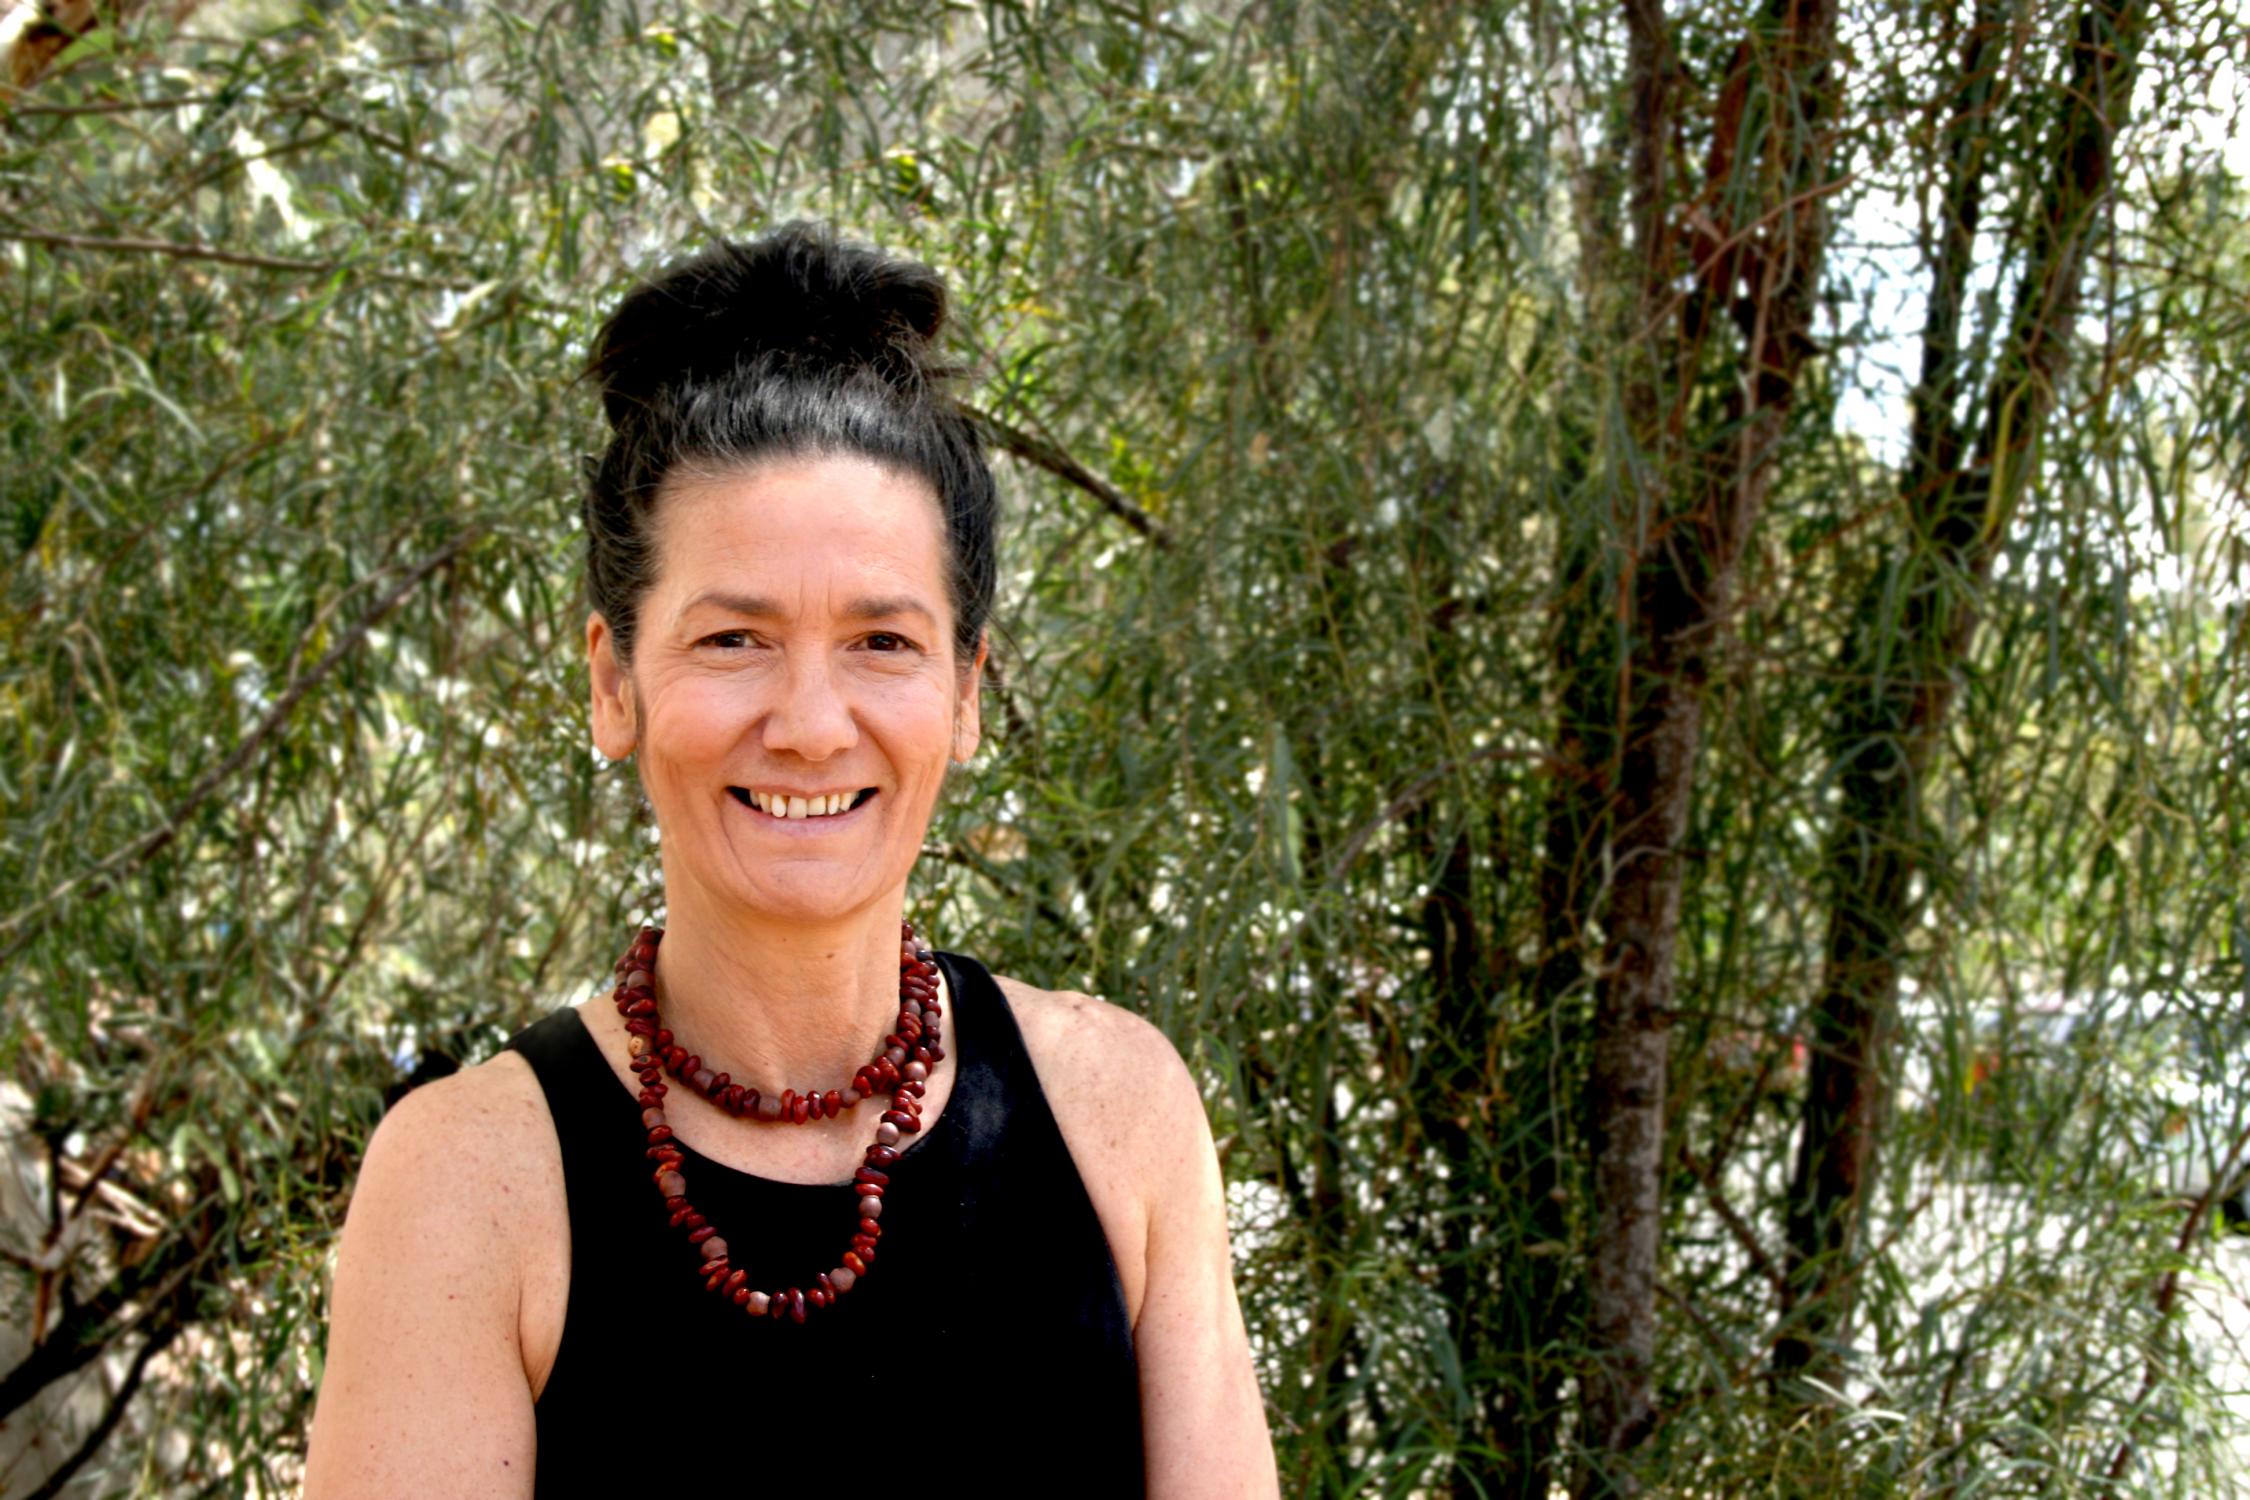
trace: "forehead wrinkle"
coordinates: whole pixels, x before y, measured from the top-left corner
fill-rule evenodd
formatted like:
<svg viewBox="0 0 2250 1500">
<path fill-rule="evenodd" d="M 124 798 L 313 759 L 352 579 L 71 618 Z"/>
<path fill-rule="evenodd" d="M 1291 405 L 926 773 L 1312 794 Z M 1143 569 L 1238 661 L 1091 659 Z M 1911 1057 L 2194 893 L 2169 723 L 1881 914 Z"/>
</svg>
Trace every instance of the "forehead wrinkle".
<svg viewBox="0 0 2250 1500">
<path fill-rule="evenodd" d="M 887 597 L 863 597 L 849 602 L 841 612 L 847 617 L 858 620 L 874 620 L 913 614 L 934 623 L 936 616 L 928 606 L 912 596 L 891 596 Z"/>
<path fill-rule="evenodd" d="M 943 589 L 944 545 L 942 518 L 928 496 L 915 496 L 935 555 L 921 558 L 919 527 L 905 526 L 892 505 L 867 491 L 899 493 L 899 477 L 863 460 L 830 460 L 759 465 L 749 470 L 675 476 L 676 489 L 656 515 L 667 556 L 665 572 L 680 566 L 692 591 L 672 616 L 676 627 L 698 608 L 724 609 L 745 617 L 784 622 L 823 608 L 831 619 L 914 618 L 938 629 L 945 613 L 929 594 L 932 586 Z M 793 556 L 799 535 L 811 527 L 832 532 L 839 522 L 857 536 L 847 556 Z M 873 484 L 866 489 L 823 472 L 838 467 L 870 467 Z"/>
<path fill-rule="evenodd" d="M 779 617 L 786 613 L 776 601 L 765 596 L 742 594 L 724 589 L 706 589 L 685 602 L 676 613 L 675 620 L 681 619 L 700 607 L 716 607 L 731 613 L 760 618 Z"/>
</svg>

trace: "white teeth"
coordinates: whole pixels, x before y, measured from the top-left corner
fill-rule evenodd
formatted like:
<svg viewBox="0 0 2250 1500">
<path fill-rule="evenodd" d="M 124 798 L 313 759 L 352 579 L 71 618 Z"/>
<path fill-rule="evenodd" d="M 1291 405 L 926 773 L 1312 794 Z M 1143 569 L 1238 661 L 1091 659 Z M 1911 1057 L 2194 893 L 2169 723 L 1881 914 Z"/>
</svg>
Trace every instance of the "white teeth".
<svg viewBox="0 0 2250 1500">
<path fill-rule="evenodd" d="M 752 806 L 775 817 L 797 819 L 838 815 L 853 810 L 857 793 L 841 793 L 807 797 L 775 793 L 763 793 L 753 790 L 748 793 Z"/>
</svg>

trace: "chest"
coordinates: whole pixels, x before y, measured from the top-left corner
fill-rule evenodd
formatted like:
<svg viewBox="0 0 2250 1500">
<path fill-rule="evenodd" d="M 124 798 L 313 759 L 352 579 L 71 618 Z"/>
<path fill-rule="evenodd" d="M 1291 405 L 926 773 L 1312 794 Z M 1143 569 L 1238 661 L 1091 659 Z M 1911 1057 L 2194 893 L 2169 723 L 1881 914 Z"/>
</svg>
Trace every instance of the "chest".
<svg viewBox="0 0 2250 1500">
<path fill-rule="evenodd" d="M 588 1032 L 578 1095 L 558 1111 L 554 1192 L 531 1195 L 545 1202 L 546 1231 L 530 1235 L 519 1306 L 522 1364 L 540 1411 L 586 1384 L 613 1358 L 648 1356 L 648 1326 L 690 1332 L 698 1350 L 723 1350 L 728 1367 L 840 1357 L 902 1338 L 959 1342 L 955 1359 L 978 1368 L 985 1383 L 1048 1360 L 1131 1373 L 1133 1324 L 1145 1276 L 1145 1233 L 1126 1194 L 1105 1192 L 1107 1143 L 1069 1090 L 1044 1091 L 1027 1047 L 967 1046 L 932 1084 L 922 1133 L 890 1171 L 880 1257 L 852 1293 L 802 1326 L 767 1327 L 703 1292 L 693 1251 L 668 1221 L 630 1121 L 608 1117 L 634 1108 L 597 1033 Z M 682 1136 L 690 1195 L 758 1286 L 804 1284 L 837 1261 L 857 1228 L 849 1162 L 729 1150 L 700 1131 Z M 765 1129 L 786 1150 L 812 1131 Z M 751 1169 L 778 1163 L 799 1182 Z"/>
</svg>

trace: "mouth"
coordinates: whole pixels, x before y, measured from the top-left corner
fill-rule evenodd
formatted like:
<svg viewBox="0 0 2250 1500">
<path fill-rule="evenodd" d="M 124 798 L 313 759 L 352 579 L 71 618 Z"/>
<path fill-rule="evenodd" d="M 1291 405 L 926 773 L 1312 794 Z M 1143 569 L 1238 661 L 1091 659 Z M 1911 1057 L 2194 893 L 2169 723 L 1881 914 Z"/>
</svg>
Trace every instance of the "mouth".
<svg viewBox="0 0 2250 1500">
<path fill-rule="evenodd" d="M 742 806 L 774 821 L 809 821 L 848 815 L 876 797 L 879 792 L 873 787 L 811 795 L 803 795 L 730 786 L 727 792 Z"/>
</svg>

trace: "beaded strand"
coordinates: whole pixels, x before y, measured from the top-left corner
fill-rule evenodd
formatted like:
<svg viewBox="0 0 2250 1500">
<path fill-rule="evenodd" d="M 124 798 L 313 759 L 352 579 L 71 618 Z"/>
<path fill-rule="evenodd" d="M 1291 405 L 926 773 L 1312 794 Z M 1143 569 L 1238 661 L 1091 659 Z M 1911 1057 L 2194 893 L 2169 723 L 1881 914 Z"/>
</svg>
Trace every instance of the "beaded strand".
<svg viewBox="0 0 2250 1500">
<path fill-rule="evenodd" d="M 942 1014 L 940 980 L 933 954 L 917 944 L 911 923 L 901 923 L 899 1024 L 875 1059 L 856 1072 L 849 1089 L 799 1095 L 787 1090 L 779 1102 L 738 1087 L 680 1046 L 658 1016 L 652 978 L 663 929 L 645 926 L 615 968 L 620 977 L 613 996 L 628 1031 L 628 1052 L 641 1088 L 638 1096 L 655 1183 L 673 1225 L 697 1249 L 705 1291 L 724 1296 L 751 1316 L 805 1322 L 808 1310 L 828 1307 L 870 1271 L 881 1235 L 884 1194 L 904 1136 L 920 1130 L 921 1100 L 930 1068 L 946 1054 L 940 1044 Z M 800 1123 L 834 1116 L 864 1098 L 888 1091 L 891 1099 L 854 1179 L 859 1224 L 838 1265 L 815 1278 L 812 1287 L 755 1290 L 725 1241 L 687 1198 L 682 1157 L 664 1113 L 665 1071 L 733 1114 L 767 1123 Z"/>
<path fill-rule="evenodd" d="M 885 1036 L 878 1054 L 842 1088 L 800 1093 L 785 1088 L 778 1100 L 732 1082 L 730 1074 L 708 1068 L 700 1056 L 669 1040 L 654 1044 L 669 1074 L 730 1115 L 766 1123 L 801 1124 L 839 1116 L 868 1096 L 894 1090 L 902 1080 L 922 1081 L 944 1054 L 925 1009 L 938 1001 L 934 966 L 926 977 L 906 971 L 907 950 L 912 950 L 911 924 L 902 924 L 908 935 L 902 949 L 901 1003 L 895 1031 Z M 620 1011 L 629 1021 L 647 1020 L 652 1038 L 657 1028 L 654 993 L 643 993 L 627 1002 L 620 1000 Z M 661 937 L 661 929 L 645 929 Z"/>
</svg>

